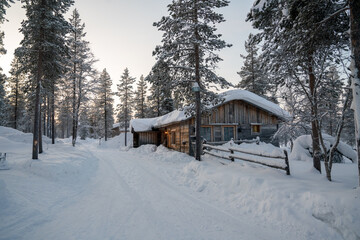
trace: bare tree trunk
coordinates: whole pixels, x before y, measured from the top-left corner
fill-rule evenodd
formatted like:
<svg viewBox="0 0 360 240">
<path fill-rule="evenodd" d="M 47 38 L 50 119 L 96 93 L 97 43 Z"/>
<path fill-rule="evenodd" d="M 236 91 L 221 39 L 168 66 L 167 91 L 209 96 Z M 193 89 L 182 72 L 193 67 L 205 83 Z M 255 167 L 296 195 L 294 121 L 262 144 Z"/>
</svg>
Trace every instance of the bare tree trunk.
<svg viewBox="0 0 360 240">
<path fill-rule="evenodd" d="M 196 129 L 195 127 L 196 134 L 195 132 L 196 138 L 196 147 L 195 156 L 196 160 L 201 161 L 201 135 L 200 131 L 201 125 L 201 102 L 200 91 L 196 91 L 195 93 L 196 115 Z M 195 60 L 195 80 L 199 86 L 200 87 L 201 86 L 200 81 L 200 57 L 199 44 L 195 42 L 194 46 Z M 197 0 L 195 0 L 194 3 L 195 12 L 194 17 L 194 21 L 196 25 L 198 21 Z M 197 28 L 196 28 L 195 32 L 195 36 L 196 40 L 199 40 L 200 38 Z"/>
<path fill-rule="evenodd" d="M 40 90 L 41 86 L 42 68 L 42 54 L 39 49 L 38 60 L 37 80 L 37 83 L 35 95 L 35 100 L 34 115 L 34 119 L 33 138 L 32 159 L 38 159 L 39 141 L 39 129 L 40 125 L 39 120 L 40 116 Z"/>
<path fill-rule="evenodd" d="M 355 111 L 354 116 L 355 114 L 355 128 L 356 144 L 358 157 L 357 162 L 358 160 L 359 185 L 360 187 L 360 128 L 359 124 L 360 119 L 358 119 L 360 115 L 359 110 L 360 112 L 360 100 L 359 95 L 360 91 L 359 87 L 360 83 L 360 1 L 356 0 L 350 0 L 349 4 L 350 10 L 351 35 L 351 43 L 353 67 L 353 81 L 352 85 L 353 91 L 353 107 Z"/>
<path fill-rule="evenodd" d="M 39 103 L 40 107 L 39 120 L 39 152 L 40 154 L 43 153 L 42 135 L 42 114 L 43 116 L 41 108 L 42 104 L 42 98 L 40 95 L 40 105 Z"/>
<path fill-rule="evenodd" d="M 309 56 L 309 84 L 310 92 L 311 100 L 310 98 L 311 104 L 311 115 L 312 135 L 313 157 L 313 167 L 321 173 L 321 158 L 322 156 L 320 147 L 319 130 L 319 126 L 317 116 L 317 100 L 315 82 L 316 81 L 312 66 L 312 53 L 310 53 Z"/>
<path fill-rule="evenodd" d="M 52 87 L 51 102 L 51 132 L 52 144 L 55 144 L 55 83 L 53 79 L 52 83 Z"/>
<path fill-rule="evenodd" d="M 74 70 L 73 89 L 72 109 L 72 143 L 73 147 L 75 147 L 76 139 L 76 131 L 77 133 L 76 124 L 76 75 L 76 63 L 74 63 Z"/>
<path fill-rule="evenodd" d="M 108 125 L 107 120 L 107 98 L 106 91 L 107 87 L 105 85 L 105 99 L 104 110 L 104 114 L 105 130 L 105 141 L 107 141 L 107 134 L 108 134 L 107 132 L 108 128 L 107 130 Z"/>
<path fill-rule="evenodd" d="M 15 95 L 15 99 L 14 116 L 14 129 L 17 129 L 18 115 L 18 98 L 19 93 L 18 89 L 19 87 L 19 83 L 18 76 L 16 76 L 16 84 L 15 88 L 16 86 Z"/>
<path fill-rule="evenodd" d="M 33 141 L 32 155 L 32 159 L 38 159 L 39 147 L 39 135 L 41 127 L 40 123 L 41 111 L 40 106 L 41 88 L 43 73 L 43 53 L 41 47 L 38 50 L 37 68 L 36 85 L 35 97 L 34 116 Z M 41 26 L 40 29 L 40 40 L 41 42 L 44 38 L 44 30 Z M 45 17 L 43 12 L 40 21 L 43 21 Z M 43 6 L 45 5 L 45 1 L 43 0 L 39 3 Z"/>
</svg>

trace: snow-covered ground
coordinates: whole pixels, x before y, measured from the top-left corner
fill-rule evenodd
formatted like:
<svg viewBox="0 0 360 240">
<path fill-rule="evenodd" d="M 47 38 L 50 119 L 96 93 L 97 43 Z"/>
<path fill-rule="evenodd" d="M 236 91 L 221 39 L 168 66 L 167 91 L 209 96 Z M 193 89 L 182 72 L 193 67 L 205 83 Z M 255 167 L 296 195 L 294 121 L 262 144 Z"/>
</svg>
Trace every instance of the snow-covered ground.
<svg viewBox="0 0 360 240">
<path fill-rule="evenodd" d="M 40 155 L 40 160 L 31 160 L 31 134 L 24 134 L 9 128 L 0 127 L 0 152 L 7 152 L 7 163 L 11 170 L 0 170 L 0 239 L 67 239 L 258 239 L 360 239 L 360 190 L 357 186 L 357 165 L 350 163 L 333 165 L 333 182 L 328 182 L 324 176 L 317 173 L 313 170 L 311 162 L 290 161 L 291 176 L 286 176 L 285 172 L 249 163 L 219 161 L 212 157 L 205 156 L 203 162 L 198 162 L 189 156 L 165 148 L 148 145 L 135 149 L 123 147 L 122 136 L 103 142 L 89 140 L 81 141 L 73 148 L 70 140 L 59 140 L 52 146 L 46 138 L 44 145 L 45 153 Z"/>
</svg>

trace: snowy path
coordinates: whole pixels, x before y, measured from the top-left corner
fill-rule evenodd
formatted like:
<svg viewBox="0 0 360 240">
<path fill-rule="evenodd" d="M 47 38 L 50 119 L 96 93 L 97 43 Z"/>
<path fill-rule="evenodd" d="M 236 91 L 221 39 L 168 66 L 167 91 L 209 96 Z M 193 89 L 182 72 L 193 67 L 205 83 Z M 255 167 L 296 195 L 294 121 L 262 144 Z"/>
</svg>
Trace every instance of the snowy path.
<svg viewBox="0 0 360 240">
<path fill-rule="evenodd" d="M 152 163 L 148 163 L 146 157 L 136 156 L 134 152 L 120 152 L 116 150 L 97 150 L 92 153 L 94 157 L 98 159 L 98 169 L 95 176 L 84 190 L 80 194 L 73 196 L 72 203 L 67 205 L 50 217 L 51 221 L 46 221 L 39 223 L 30 231 L 24 233 L 23 239 L 148 239 L 275 239 L 279 237 L 273 232 L 258 231 L 255 226 L 245 220 L 227 213 L 216 207 L 192 196 L 179 187 L 171 183 L 164 172 L 159 171 Z"/>
<path fill-rule="evenodd" d="M 149 164 L 144 165 L 144 160 L 127 152 L 109 151 L 98 151 L 95 156 L 99 158 L 99 171 L 88 191 L 83 194 L 77 203 L 64 210 L 52 223 L 43 226 L 44 231 L 52 229 L 50 239 L 153 239 L 225 239 L 231 236 L 238 238 L 248 239 L 253 238 L 256 231 L 249 231 L 252 227 L 237 219 L 203 202 L 177 191 L 163 179 L 156 174 Z M 256 239 L 265 239 L 265 237 L 257 236 Z M 38 240 L 40 236 L 35 236 Z"/>
<path fill-rule="evenodd" d="M 340 239 L 353 240 L 360 240 L 359 222 L 360 210 L 358 202 L 360 198 L 360 190 L 353 187 L 357 185 L 357 164 L 341 164 L 335 166 L 333 175 L 337 182 L 328 182 L 325 177 L 313 172 L 312 163 L 296 161 L 291 162 L 292 176 L 286 176 L 283 172 L 255 165 L 240 162 L 221 164 L 215 159 L 204 157 L 204 161 L 198 162 L 187 155 L 160 147 L 154 152 L 154 146 L 149 145 L 134 149 L 123 148 L 119 137 L 98 146 L 100 142 L 91 140 L 80 141 L 74 149 L 69 139 L 57 140 L 57 145 L 45 144 L 45 153 L 40 155 L 40 161 L 30 161 L 32 134 L 24 134 L 12 129 L 0 127 L 0 152 L 7 152 L 10 170 L 0 171 L 0 240 L 46 240 L 149 239 L 257 239 L 336 240 Z"/>
</svg>

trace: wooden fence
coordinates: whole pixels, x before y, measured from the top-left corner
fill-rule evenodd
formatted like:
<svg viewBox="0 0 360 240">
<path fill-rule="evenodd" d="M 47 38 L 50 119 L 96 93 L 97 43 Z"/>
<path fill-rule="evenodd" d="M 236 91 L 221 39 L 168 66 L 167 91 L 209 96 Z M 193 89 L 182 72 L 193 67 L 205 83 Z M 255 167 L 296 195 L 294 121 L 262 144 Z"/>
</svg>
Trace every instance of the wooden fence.
<svg viewBox="0 0 360 240">
<path fill-rule="evenodd" d="M 220 158 L 228 160 L 233 161 L 237 159 L 244 161 L 260 164 L 269 167 L 278 169 L 285 170 L 287 175 L 290 175 L 290 170 L 287 152 L 284 149 L 284 156 L 264 155 L 266 154 L 254 153 L 250 152 L 243 149 L 239 149 L 233 148 L 231 147 L 226 149 L 224 148 L 211 145 L 207 144 L 203 144 L 203 152 L 206 154 Z M 277 160 L 284 161 L 285 166 L 281 166 L 274 164 L 268 163 L 265 161 L 259 161 L 263 158 L 275 159 Z M 216 150 L 224 153 L 226 154 L 220 154 L 213 152 L 210 151 L 212 150 Z M 260 157 L 256 160 L 250 159 L 251 157 L 251 156 Z M 239 156 L 235 154 L 236 152 L 244 154 L 246 154 L 242 156 Z M 248 158 L 246 156 L 247 154 Z"/>
</svg>

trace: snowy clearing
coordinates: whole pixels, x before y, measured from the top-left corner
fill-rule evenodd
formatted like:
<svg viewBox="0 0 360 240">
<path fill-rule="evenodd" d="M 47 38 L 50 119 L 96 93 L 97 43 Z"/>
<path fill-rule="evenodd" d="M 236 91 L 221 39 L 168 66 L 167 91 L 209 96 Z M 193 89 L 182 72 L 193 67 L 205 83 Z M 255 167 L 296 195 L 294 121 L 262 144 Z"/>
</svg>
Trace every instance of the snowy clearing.
<svg viewBox="0 0 360 240">
<path fill-rule="evenodd" d="M 333 165 L 333 182 L 328 182 L 324 176 L 316 173 L 309 162 L 297 161 L 290 162 L 292 176 L 286 176 L 284 172 L 249 163 L 224 161 L 220 163 L 216 158 L 205 156 L 201 163 L 184 154 L 159 147 L 148 145 L 135 149 L 120 147 L 122 138 L 118 137 L 100 145 L 98 141 L 79 141 L 77 148 L 72 148 L 70 140 L 57 141 L 56 145 L 45 144 L 45 153 L 40 156 L 40 160 L 31 161 L 31 136 L 0 126 L 0 152 L 8 152 L 7 163 L 11 170 L 0 170 L 0 239 L 138 239 L 360 239 L 360 190 L 357 186 L 357 165 L 350 163 Z"/>
</svg>

